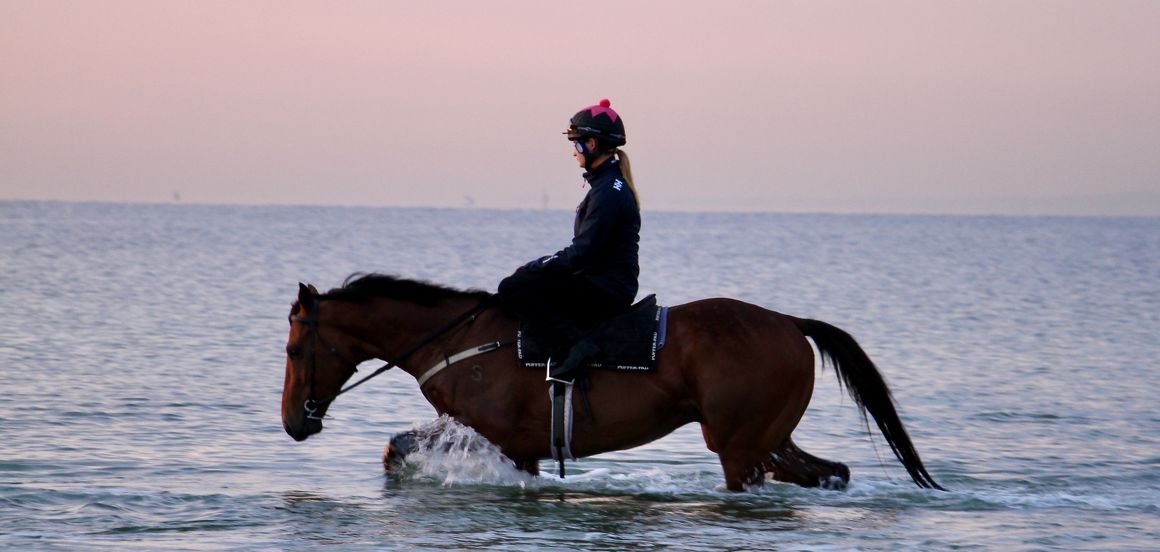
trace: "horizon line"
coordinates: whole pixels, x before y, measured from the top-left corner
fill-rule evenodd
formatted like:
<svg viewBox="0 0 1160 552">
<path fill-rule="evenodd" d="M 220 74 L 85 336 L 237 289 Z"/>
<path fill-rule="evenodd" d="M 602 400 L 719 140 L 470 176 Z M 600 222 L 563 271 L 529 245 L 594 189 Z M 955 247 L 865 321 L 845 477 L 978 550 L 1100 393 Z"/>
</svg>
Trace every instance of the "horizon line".
<svg viewBox="0 0 1160 552">
<path fill-rule="evenodd" d="M 575 208 L 557 207 L 512 207 L 477 205 L 464 206 L 416 205 L 361 205 L 338 203 L 267 203 L 170 200 L 43 199 L 19 198 L 0 198 L 0 203 L 26 203 L 92 205 L 221 207 L 264 208 L 392 209 L 413 210 L 502 211 L 531 211 L 562 212 L 573 211 Z M 868 210 L 864 211 L 782 210 L 710 208 L 704 209 L 691 209 L 676 207 L 663 207 L 641 211 L 645 213 L 702 214 L 858 216 L 906 217 L 911 216 L 979 218 L 1081 218 L 1104 219 L 1159 219 L 1160 214 L 1061 213 L 948 212 L 936 211 L 900 211 L 892 212 Z"/>
</svg>

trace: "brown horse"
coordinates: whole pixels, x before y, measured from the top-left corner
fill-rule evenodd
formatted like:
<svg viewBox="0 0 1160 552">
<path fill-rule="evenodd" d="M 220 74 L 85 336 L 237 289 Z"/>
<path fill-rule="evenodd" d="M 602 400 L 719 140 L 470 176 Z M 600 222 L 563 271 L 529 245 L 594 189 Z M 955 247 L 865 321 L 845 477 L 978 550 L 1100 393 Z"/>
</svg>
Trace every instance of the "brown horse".
<svg viewBox="0 0 1160 552">
<path fill-rule="evenodd" d="M 576 416 L 571 451 L 577 458 L 634 447 L 657 439 L 690 422 L 700 422 L 707 447 L 718 454 L 728 489 L 736 491 L 764 482 L 765 476 L 809 487 L 850 480 L 847 466 L 814 457 L 796 447 L 790 437 L 812 397 L 815 359 L 806 337 L 811 338 L 863 413 L 871 415 L 894 453 L 919 487 L 941 489 L 925 468 L 897 414 L 890 393 L 878 370 L 850 335 L 824 322 L 795 318 L 735 300 L 717 298 L 671 307 L 668 319 L 668 342 L 659 352 L 654 373 L 591 372 L 589 396 L 594 417 Z M 373 274 L 350 280 L 342 287 L 320 295 L 313 287 L 301 286 L 291 312 L 282 411 L 284 430 L 299 442 L 322 430 L 322 418 L 344 383 L 355 373 L 357 364 L 370 359 L 396 360 L 401 368 L 421 382 L 420 390 L 435 409 L 476 430 L 522 469 L 536 475 L 540 459 L 550 458 L 550 403 L 543 372 L 520 367 L 513 347 L 502 347 L 447 365 L 447 358 L 478 345 L 513 339 L 518 322 L 505 312 L 491 293 L 460 291 L 426 283 Z"/>
</svg>

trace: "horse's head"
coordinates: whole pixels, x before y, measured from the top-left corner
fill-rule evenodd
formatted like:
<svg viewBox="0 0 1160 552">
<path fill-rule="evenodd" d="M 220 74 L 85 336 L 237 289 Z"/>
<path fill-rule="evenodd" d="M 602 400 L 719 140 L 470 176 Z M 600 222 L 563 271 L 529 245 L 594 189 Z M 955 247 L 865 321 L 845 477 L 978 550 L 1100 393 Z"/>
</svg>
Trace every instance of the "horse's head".
<svg viewBox="0 0 1160 552">
<path fill-rule="evenodd" d="M 349 353 L 345 353 L 336 345 L 346 340 L 330 326 L 321 326 L 319 318 L 321 301 L 317 289 L 300 283 L 298 300 L 293 306 L 289 317 L 290 329 L 286 349 L 287 356 L 281 409 L 284 429 L 296 440 L 301 441 L 322 430 L 322 419 L 328 409 L 330 400 L 355 371 L 357 363 L 350 360 Z"/>
</svg>

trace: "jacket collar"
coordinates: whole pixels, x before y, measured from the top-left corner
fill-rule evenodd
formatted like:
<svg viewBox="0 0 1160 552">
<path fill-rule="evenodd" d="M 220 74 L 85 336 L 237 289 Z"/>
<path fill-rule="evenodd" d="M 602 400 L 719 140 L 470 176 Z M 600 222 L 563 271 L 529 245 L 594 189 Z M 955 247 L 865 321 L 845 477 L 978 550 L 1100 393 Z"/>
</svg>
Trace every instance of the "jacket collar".
<svg viewBox="0 0 1160 552">
<path fill-rule="evenodd" d="M 618 169 L 619 161 L 615 156 L 610 157 L 610 158 L 591 170 L 583 174 L 583 178 L 591 185 L 595 185 L 596 181 L 600 179 L 603 175 L 614 168 Z"/>
</svg>

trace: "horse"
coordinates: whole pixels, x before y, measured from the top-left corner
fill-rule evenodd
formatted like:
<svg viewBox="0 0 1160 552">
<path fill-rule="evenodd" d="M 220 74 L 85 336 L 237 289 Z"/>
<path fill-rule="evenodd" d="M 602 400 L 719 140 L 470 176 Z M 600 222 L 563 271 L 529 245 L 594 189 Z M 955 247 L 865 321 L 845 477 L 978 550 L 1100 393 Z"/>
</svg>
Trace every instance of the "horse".
<svg viewBox="0 0 1160 552">
<path fill-rule="evenodd" d="M 659 439 L 687 423 L 700 423 L 706 447 L 718 455 L 727 490 L 738 491 L 762 485 L 767 478 L 808 487 L 845 487 L 851 477 L 847 465 L 813 456 L 797 447 L 791 437 L 813 394 L 815 359 L 807 338 L 812 339 L 822 357 L 822 367 L 829 363 L 865 421 L 868 413 L 917 487 L 943 490 L 926 469 L 896 411 L 892 395 L 876 366 L 849 333 L 824 322 L 793 317 L 730 298 L 711 298 L 670 307 L 666 343 L 657 353 L 655 372 L 627 373 L 593 370 L 587 374 L 590 416 L 575 416 L 571 452 L 576 458 L 631 448 Z M 303 283 L 291 308 L 281 412 L 285 431 L 298 442 L 322 430 L 324 415 L 362 362 L 378 358 L 388 362 L 370 377 L 396 365 L 418 380 L 420 391 L 439 413 L 473 429 L 496 446 L 520 469 L 538 476 L 538 460 L 550 458 L 550 402 L 543 372 L 520 367 L 515 348 L 501 346 L 514 337 L 519 323 L 493 294 L 378 274 L 354 274 L 340 287 L 323 293 Z M 470 363 L 455 354 L 474 347 Z"/>
</svg>

